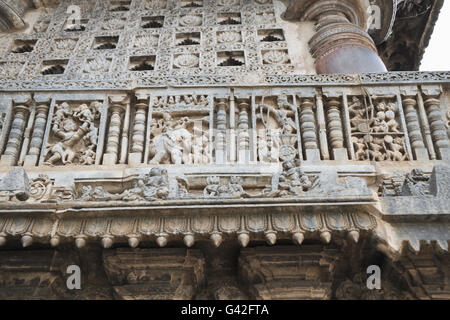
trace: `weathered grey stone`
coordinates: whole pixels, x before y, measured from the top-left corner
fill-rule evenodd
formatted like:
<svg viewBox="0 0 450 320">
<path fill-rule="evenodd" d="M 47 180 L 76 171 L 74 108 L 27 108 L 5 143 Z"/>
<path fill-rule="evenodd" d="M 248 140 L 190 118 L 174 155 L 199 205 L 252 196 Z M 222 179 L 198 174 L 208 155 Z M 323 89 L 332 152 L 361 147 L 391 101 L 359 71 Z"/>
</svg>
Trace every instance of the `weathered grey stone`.
<svg viewBox="0 0 450 320">
<path fill-rule="evenodd" d="M 439 165 L 435 166 L 431 175 L 430 182 L 430 193 L 436 197 L 441 198 L 450 199 L 450 166 Z"/>
<path fill-rule="evenodd" d="M 0 193 L 6 193 L 5 196 L 10 198 L 15 196 L 18 200 L 23 201 L 27 200 L 30 194 L 30 186 L 28 177 L 26 171 L 21 167 L 13 167 L 11 171 L 0 180 Z"/>
</svg>

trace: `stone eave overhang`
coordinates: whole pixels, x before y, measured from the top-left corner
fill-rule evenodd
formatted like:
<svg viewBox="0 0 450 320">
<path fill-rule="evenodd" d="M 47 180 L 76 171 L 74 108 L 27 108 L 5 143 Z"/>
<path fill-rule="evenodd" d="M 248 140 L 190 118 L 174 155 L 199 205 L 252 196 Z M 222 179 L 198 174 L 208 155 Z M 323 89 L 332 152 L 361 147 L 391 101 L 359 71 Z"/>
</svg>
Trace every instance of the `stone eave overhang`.
<svg viewBox="0 0 450 320">
<path fill-rule="evenodd" d="M 441 10 L 445 0 L 429 0 L 432 4 L 428 10 L 415 17 L 413 12 L 410 17 L 404 17 L 402 12 L 397 12 L 397 16 L 394 23 L 391 36 L 384 42 L 378 45 L 378 50 L 385 63 L 388 70 L 397 71 L 411 71 L 419 69 L 425 50 L 428 46 Z M 404 59 L 398 60 L 394 57 L 401 54 L 408 55 Z M 413 28 L 411 19 L 416 20 L 414 23 L 418 25 Z"/>
<path fill-rule="evenodd" d="M 244 247 L 250 241 L 266 241 L 273 245 L 278 240 L 289 240 L 302 243 L 303 239 L 322 241 L 326 243 L 347 241 L 358 242 L 359 238 L 371 239 L 377 243 L 378 249 L 395 259 L 407 248 L 416 252 L 420 252 L 421 245 L 434 243 L 440 250 L 447 251 L 450 238 L 450 212 L 444 211 L 431 215 L 422 215 L 409 212 L 390 213 L 389 208 L 397 199 L 384 199 L 379 202 L 371 196 L 358 199 L 334 198 L 327 201 L 317 199 L 228 199 L 207 201 L 203 200 L 177 200 L 157 201 L 152 203 L 94 202 L 82 203 L 78 202 L 33 204 L 25 203 L 0 205 L 0 237 L 3 242 L 14 242 L 20 239 L 24 247 L 29 247 L 34 242 L 55 246 L 66 242 L 74 242 L 79 247 L 84 246 L 86 242 L 99 241 L 106 249 L 114 243 L 133 246 L 146 241 L 156 241 L 162 248 L 169 241 L 184 241 L 187 246 L 193 245 L 190 241 L 211 240 L 218 246 L 225 240 L 238 239 Z M 444 206 L 440 199 L 429 199 L 430 206 Z M 388 210 L 387 215 L 381 210 Z"/>
</svg>

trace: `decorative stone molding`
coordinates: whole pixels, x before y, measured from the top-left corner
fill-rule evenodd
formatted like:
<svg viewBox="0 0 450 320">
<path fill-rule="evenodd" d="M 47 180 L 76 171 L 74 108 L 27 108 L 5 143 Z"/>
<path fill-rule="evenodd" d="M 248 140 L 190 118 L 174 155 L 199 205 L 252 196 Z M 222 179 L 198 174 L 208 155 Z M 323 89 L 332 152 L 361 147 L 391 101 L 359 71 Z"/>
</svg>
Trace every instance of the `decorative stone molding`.
<svg viewBox="0 0 450 320">
<path fill-rule="evenodd" d="M 295 300 L 300 299 L 323 300 L 330 299 L 331 295 L 333 264 L 337 257 L 337 251 L 332 249 L 320 246 L 304 245 L 301 250 L 286 246 L 287 247 L 279 246 L 276 248 L 261 248 L 263 247 L 242 250 L 239 259 L 239 275 L 240 281 L 244 283 L 250 293 L 252 299 L 263 300 Z"/>
<path fill-rule="evenodd" d="M 194 298 L 200 286 L 202 286 L 204 281 L 204 259 L 202 255 L 198 250 L 184 249 L 138 249 L 134 250 L 122 249 L 117 249 L 113 251 L 104 252 L 103 257 L 103 264 L 108 278 L 113 288 L 115 299 L 132 300 L 189 300 Z"/>
</svg>

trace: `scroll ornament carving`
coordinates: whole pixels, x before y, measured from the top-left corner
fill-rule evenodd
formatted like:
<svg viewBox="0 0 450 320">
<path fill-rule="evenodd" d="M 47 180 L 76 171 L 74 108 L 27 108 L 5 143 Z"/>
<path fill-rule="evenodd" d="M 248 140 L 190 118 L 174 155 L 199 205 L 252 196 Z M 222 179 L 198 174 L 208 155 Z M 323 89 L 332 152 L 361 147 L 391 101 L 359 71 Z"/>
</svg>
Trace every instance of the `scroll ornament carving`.
<svg viewBox="0 0 450 320">
<path fill-rule="evenodd" d="M 75 197 L 75 193 L 72 187 L 57 187 L 54 185 L 54 181 L 50 179 L 47 175 L 41 174 L 38 178 L 34 179 L 30 182 L 30 197 L 27 202 L 39 202 L 43 203 L 68 201 L 72 201 Z"/>
<path fill-rule="evenodd" d="M 83 165 L 93 164 L 95 160 L 97 143 L 98 129 L 96 123 L 100 116 L 100 108 L 102 104 L 98 102 L 92 102 L 89 106 L 86 104 L 82 104 L 76 107 L 72 107 L 67 103 L 63 103 L 56 107 L 56 111 L 52 123 L 53 143 L 47 148 L 47 152 L 45 164 L 50 165 L 68 164 L 77 163 Z"/>
</svg>

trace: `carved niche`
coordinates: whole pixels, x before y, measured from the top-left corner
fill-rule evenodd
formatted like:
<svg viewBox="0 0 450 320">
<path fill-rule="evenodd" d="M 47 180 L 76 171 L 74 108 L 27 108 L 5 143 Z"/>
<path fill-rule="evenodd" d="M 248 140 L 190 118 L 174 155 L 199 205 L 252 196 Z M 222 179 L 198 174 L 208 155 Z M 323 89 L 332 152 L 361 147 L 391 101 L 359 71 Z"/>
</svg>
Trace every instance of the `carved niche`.
<svg viewBox="0 0 450 320">
<path fill-rule="evenodd" d="M 356 160 L 363 161 L 403 161 L 410 160 L 410 156 L 406 144 L 405 132 L 401 125 L 399 105 L 394 98 L 386 97 L 373 97 L 369 96 L 363 98 L 356 96 L 350 98 L 348 109 L 350 118 L 351 138 L 355 152 Z"/>
<path fill-rule="evenodd" d="M 70 164 L 85 165 L 91 165 L 95 163 L 98 141 L 98 137 L 99 123 L 102 103 L 95 101 L 94 102 L 78 103 L 71 103 L 63 102 L 55 106 L 54 113 L 51 124 L 51 134 L 50 132 L 45 158 L 44 165 L 66 165 Z"/>
</svg>

